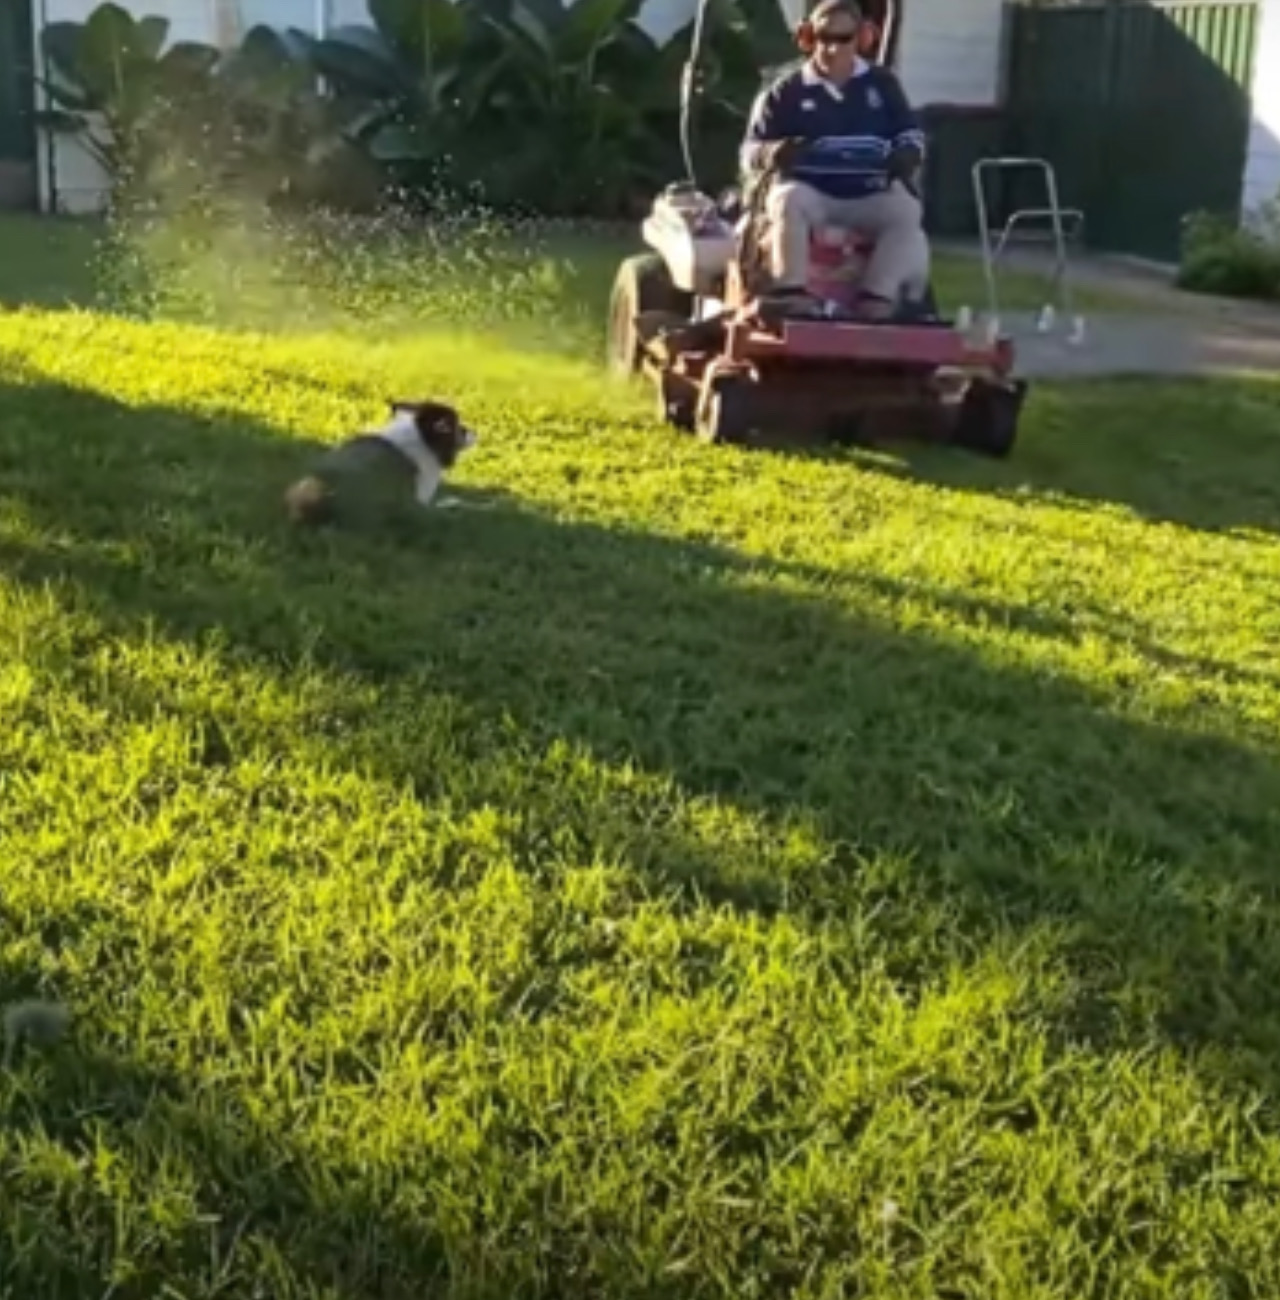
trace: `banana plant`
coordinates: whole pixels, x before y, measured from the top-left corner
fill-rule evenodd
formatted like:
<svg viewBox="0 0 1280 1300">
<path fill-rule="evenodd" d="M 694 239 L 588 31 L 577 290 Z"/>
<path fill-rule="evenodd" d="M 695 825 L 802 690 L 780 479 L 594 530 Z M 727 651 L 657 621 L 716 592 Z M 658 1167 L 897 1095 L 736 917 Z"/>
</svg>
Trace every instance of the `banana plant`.
<svg viewBox="0 0 1280 1300">
<path fill-rule="evenodd" d="M 226 55 L 217 67 L 215 81 L 220 97 L 222 133 L 218 143 L 218 163 L 244 179 L 252 179 L 258 192 L 305 197 L 324 189 L 326 173 L 337 172 L 349 178 L 360 170 L 365 156 L 359 140 L 376 113 L 364 100 L 321 91 L 310 56 L 312 39 L 298 31 L 279 32 L 262 24 L 250 30 L 237 48 Z M 365 167 L 362 188 L 377 185 Z"/>
<path fill-rule="evenodd" d="M 311 43 L 310 60 L 336 97 L 369 106 L 361 127 L 361 139 L 375 160 L 392 167 L 445 162 L 466 137 L 467 126 L 486 99 L 494 77 L 492 42 L 487 40 L 481 17 L 481 0 L 372 0 L 369 9 L 374 28 L 346 27 Z"/>
<path fill-rule="evenodd" d="M 84 22 L 51 22 L 40 35 L 47 72 L 40 80 L 54 107 L 38 115 L 38 122 L 50 130 L 77 135 L 114 181 L 123 180 L 144 168 L 151 146 L 160 144 L 152 127 L 178 103 L 189 108 L 203 98 L 220 55 L 214 47 L 191 42 L 178 42 L 164 49 L 169 33 L 169 20 L 156 16 L 135 18 L 116 3 L 107 3 L 96 8 Z"/>
<path fill-rule="evenodd" d="M 671 85 L 670 108 L 674 108 L 678 66 L 665 67 L 661 49 L 636 23 L 639 0 L 487 0 L 481 15 L 494 40 L 485 110 L 471 131 L 465 164 L 471 176 L 491 199 L 503 205 L 519 201 L 544 212 L 573 215 L 589 210 L 604 212 L 625 206 L 625 196 L 660 183 L 666 168 L 656 161 L 675 140 L 674 115 L 664 128 L 665 109 L 654 92 L 666 81 Z"/>
</svg>

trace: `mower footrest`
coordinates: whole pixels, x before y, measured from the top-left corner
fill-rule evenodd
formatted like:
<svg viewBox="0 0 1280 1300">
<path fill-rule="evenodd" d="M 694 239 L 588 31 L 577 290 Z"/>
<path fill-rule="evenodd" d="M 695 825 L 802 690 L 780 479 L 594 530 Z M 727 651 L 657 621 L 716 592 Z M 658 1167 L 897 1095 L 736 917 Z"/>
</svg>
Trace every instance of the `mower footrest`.
<svg viewBox="0 0 1280 1300">
<path fill-rule="evenodd" d="M 805 359 L 872 363 L 924 368 L 942 367 L 989 368 L 1002 372 L 1012 367 L 1012 350 L 1007 340 L 998 340 L 991 346 L 976 346 L 957 330 L 925 326 L 902 326 L 795 320 L 783 324 L 780 339 L 782 348 L 789 354 Z"/>
</svg>

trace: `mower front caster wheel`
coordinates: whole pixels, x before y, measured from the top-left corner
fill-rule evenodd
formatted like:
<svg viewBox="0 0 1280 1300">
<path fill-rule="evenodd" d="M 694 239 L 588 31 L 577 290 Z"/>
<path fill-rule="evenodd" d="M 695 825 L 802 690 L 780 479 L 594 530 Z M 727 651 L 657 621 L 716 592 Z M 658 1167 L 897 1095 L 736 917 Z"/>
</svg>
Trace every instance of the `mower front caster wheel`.
<svg viewBox="0 0 1280 1300">
<path fill-rule="evenodd" d="M 971 382 L 962 400 L 952 440 L 955 445 L 969 451 L 995 458 L 1004 458 L 1009 455 L 1016 440 L 1021 411 L 1026 397 L 1028 384 L 1023 380 L 998 383 L 979 379 Z"/>
<path fill-rule="evenodd" d="M 726 375 L 713 380 L 698 420 L 697 433 L 701 440 L 712 443 L 741 443 L 747 441 L 754 427 L 754 410 L 755 396 L 752 383 L 747 379 L 734 375 Z"/>
<path fill-rule="evenodd" d="M 686 433 L 694 433 L 697 427 L 696 402 L 697 390 L 686 383 L 681 383 L 668 373 L 660 373 L 656 382 L 656 403 L 658 419 L 667 425 Z"/>
</svg>

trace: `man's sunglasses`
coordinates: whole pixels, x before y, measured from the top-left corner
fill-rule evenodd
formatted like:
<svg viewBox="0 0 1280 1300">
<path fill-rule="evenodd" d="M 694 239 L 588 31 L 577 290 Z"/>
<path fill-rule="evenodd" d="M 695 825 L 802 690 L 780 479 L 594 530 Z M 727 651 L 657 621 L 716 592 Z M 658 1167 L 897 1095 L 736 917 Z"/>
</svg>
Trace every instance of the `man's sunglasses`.
<svg viewBox="0 0 1280 1300">
<path fill-rule="evenodd" d="M 832 32 L 816 31 L 814 35 L 815 44 L 822 45 L 844 46 L 853 43 L 857 38 L 857 32 Z"/>
</svg>

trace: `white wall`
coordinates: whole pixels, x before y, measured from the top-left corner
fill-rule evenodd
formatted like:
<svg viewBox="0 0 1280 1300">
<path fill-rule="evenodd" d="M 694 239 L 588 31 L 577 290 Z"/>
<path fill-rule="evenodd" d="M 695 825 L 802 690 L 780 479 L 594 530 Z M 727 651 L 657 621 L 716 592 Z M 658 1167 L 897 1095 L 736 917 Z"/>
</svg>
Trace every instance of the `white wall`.
<svg viewBox="0 0 1280 1300">
<path fill-rule="evenodd" d="M 1002 79 L 1004 0 L 904 0 L 904 14 L 899 46 L 898 69 L 907 93 L 916 105 L 937 104 L 988 106 L 998 103 Z"/>
<path fill-rule="evenodd" d="M 1246 212 L 1280 194 L 1280 0 L 1260 0 L 1260 24 L 1252 90 L 1253 112 L 1244 180 L 1243 206 Z"/>
<path fill-rule="evenodd" d="M 899 43 L 899 68 L 909 96 L 918 105 L 937 103 L 977 105 L 996 103 L 1000 82 L 1003 0 L 902 0 L 904 11 Z M 314 31 L 326 11 L 328 27 L 362 24 L 368 20 L 367 0 L 122 0 L 133 14 L 166 16 L 171 22 L 170 40 L 198 41 L 227 47 L 257 23 Z M 40 166 L 41 206 L 79 214 L 99 208 L 105 195 L 105 178 L 95 160 L 75 138 L 63 136 L 42 141 Z M 641 23 L 656 40 L 666 39 L 690 19 L 697 0 L 648 0 L 641 12 Z M 47 21 L 83 21 L 97 6 L 98 0 L 45 0 Z M 1280 0 L 1264 0 L 1278 16 L 1270 26 L 1275 51 L 1271 77 L 1277 108 L 1272 121 L 1280 124 Z M 805 0 L 778 0 L 792 23 L 810 6 Z M 42 0 L 34 0 L 37 31 L 41 21 Z M 1280 150 L 1272 164 L 1280 174 Z"/>
</svg>

